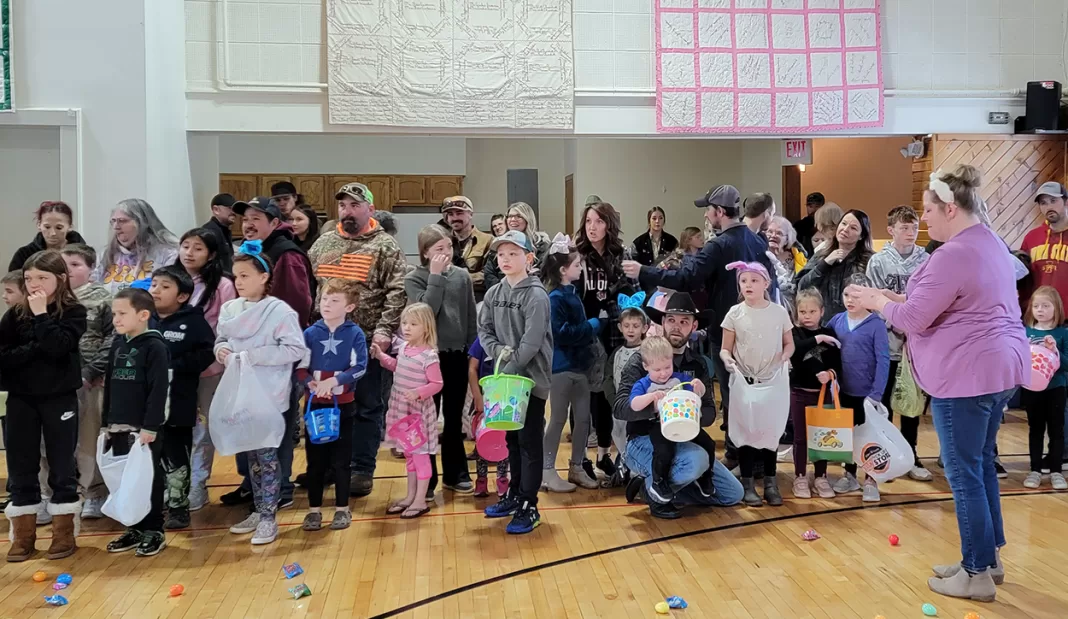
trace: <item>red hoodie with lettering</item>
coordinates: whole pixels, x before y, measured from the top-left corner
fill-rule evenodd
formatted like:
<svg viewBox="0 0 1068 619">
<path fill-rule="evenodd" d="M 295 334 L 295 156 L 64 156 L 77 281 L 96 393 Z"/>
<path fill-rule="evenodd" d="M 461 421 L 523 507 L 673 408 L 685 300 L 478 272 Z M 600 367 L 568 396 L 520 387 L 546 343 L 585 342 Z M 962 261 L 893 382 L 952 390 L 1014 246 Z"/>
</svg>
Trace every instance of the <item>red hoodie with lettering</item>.
<svg viewBox="0 0 1068 619">
<path fill-rule="evenodd" d="M 1063 303 L 1068 307 L 1068 245 L 1066 236 L 1067 231 L 1053 232 L 1047 222 L 1028 232 L 1021 245 L 1021 250 L 1031 257 L 1031 270 L 1034 280 L 1034 288 L 1046 285 L 1054 287 L 1060 295 Z"/>
</svg>

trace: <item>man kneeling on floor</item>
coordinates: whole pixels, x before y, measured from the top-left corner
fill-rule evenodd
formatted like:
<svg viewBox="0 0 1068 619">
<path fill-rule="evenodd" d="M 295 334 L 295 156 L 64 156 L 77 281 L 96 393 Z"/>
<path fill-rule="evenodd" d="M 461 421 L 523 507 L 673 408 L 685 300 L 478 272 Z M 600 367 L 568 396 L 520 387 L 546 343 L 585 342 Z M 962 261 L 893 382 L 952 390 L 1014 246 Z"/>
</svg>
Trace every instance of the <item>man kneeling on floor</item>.
<svg viewBox="0 0 1068 619">
<path fill-rule="evenodd" d="M 654 447 L 649 435 L 651 424 L 659 424 L 659 417 L 652 405 L 640 411 L 631 410 L 630 398 L 633 385 L 647 374 L 640 352 L 629 359 L 622 371 L 614 402 L 614 417 L 627 423 L 626 464 L 633 475 L 626 492 L 629 502 L 641 493 L 650 508 L 651 515 L 660 518 L 673 519 L 681 516 L 679 505 L 729 506 L 740 502 L 744 493 L 741 484 L 727 469 L 699 445 L 692 442 L 677 443 L 667 482 L 674 496 L 672 501 L 658 502 L 652 492 Z M 674 370 L 704 383 L 700 423 L 702 427 L 712 426 L 717 413 L 707 361 L 689 345 L 691 336 L 698 328 L 701 318 L 688 292 L 667 292 L 653 294 L 646 309 L 652 319 L 660 323 L 666 338 L 674 350 Z M 709 471 L 712 487 L 708 488 Z"/>
</svg>

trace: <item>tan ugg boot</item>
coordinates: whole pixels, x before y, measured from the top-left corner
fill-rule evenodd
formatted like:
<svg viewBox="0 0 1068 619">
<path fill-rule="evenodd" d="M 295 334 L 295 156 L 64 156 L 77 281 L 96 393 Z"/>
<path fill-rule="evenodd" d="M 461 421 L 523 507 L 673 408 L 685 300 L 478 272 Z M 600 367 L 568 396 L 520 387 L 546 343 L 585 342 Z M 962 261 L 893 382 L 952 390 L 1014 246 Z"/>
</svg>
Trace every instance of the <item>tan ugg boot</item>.
<svg viewBox="0 0 1068 619">
<path fill-rule="evenodd" d="M 81 510 L 81 501 L 71 503 L 57 504 L 49 503 L 48 508 L 53 517 L 52 526 L 52 541 L 46 557 L 52 560 L 65 558 L 71 556 L 77 549 L 75 538 L 77 531 L 77 518 Z"/>
<path fill-rule="evenodd" d="M 4 511 L 9 523 L 9 539 L 11 544 L 6 558 L 7 562 L 22 562 L 32 557 L 35 552 L 36 530 L 36 520 L 39 504 L 24 506 L 16 506 L 9 504 Z"/>
</svg>

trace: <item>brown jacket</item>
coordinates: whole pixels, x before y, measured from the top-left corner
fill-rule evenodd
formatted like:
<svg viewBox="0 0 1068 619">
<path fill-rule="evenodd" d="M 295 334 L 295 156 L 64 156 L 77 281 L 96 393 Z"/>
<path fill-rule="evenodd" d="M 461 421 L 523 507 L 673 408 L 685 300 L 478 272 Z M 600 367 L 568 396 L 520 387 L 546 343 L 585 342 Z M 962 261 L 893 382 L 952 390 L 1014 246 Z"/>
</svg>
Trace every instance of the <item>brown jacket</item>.
<svg viewBox="0 0 1068 619">
<path fill-rule="evenodd" d="M 455 247 L 463 249 L 457 253 L 471 277 L 476 293 L 480 298 L 485 291 L 483 272 L 484 261 L 489 251 L 490 244 L 493 239 L 492 235 L 481 231 L 474 227 L 467 243 L 462 245 L 460 240 L 453 236 Z"/>
</svg>

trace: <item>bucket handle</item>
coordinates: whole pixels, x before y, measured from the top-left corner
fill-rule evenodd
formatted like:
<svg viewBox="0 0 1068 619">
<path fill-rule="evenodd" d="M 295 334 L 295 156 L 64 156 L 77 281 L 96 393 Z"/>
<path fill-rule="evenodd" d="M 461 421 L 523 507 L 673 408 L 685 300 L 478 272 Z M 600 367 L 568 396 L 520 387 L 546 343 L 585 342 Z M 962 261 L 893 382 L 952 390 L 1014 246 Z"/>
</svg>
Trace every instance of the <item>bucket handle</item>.
<svg viewBox="0 0 1068 619">
<path fill-rule="evenodd" d="M 313 402 L 314 396 L 310 392 L 306 400 L 307 400 L 306 407 L 305 415 L 309 415 L 311 411 L 311 407 Z M 334 408 L 340 409 L 339 408 L 337 396 L 336 393 L 333 397 Z"/>
<path fill-rule="evenodd" d="M 668 390 L 669 395 L 672 392 L 685 388 L 687 386 L 691 386 L 699 381 L 695 380 L 688 381 L 686 382 L 682 382 Z"/>
<path fill-rule="evenodd" d="M 512 355 L 512 348 L 505 346 L 498 354 L 498 356 L 494 366 L 494 376 L 500 375 L 500 364 Z"/>
<path fill-rule="evenodd" d="M 842 409 L 839 397 L 839 387 L 836 374 L 833 370 L 829 370 L 833 380 L 830 381 L 832 398 L 836 409 Z M 827 391 L 828 384 L 822 384 L 820 394 L 818 399 L 817 408 L 824 408 L 825 395 Z"/>
</svg>

